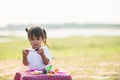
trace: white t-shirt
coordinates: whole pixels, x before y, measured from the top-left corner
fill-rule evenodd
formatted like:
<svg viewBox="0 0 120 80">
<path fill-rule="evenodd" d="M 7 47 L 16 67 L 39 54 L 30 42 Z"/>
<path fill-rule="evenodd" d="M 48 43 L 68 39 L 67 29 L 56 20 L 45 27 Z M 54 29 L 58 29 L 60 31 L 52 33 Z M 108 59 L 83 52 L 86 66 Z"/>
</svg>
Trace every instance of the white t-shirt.
<svg viewBox="0 0 120 80">
<path fill-rule="evenodd" d="M 47 66 L 43 63 L 41 56 L 41 55 L 38 54 L 34 49 L 28 48 L 29 52 L 28 57 L 27 55 L 28 65 L 29 69 L 37 69 L 41 70 Z M 43 49 L 45 55 L 49 60 L 49 65 L 51 61 L 52 60 L 51 55 L 48 48 L 45 46 L 41 46 L 43 47 L 39 47 Z"/>
</svg>

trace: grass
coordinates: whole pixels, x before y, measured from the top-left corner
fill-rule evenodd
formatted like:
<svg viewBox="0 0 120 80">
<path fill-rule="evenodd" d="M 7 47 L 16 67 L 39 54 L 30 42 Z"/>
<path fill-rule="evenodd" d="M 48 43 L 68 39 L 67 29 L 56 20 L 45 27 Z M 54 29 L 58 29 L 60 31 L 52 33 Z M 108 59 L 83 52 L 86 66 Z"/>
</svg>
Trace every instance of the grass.
<svg viewBox="0 0 120 80">
<path fill-rule="evenodd" d="M 97 79 L 106 80 L 116 80 L 120 79 L 120 41 L 120 37 L 105 37 L 101 36 L 91 37 L 84 38 L 86 37 L 79 37 L 75 36 L 77 37 L 58 38 L 56 38 L 48 39 L 48 43 L 49 45 L 50 51 L 53 57 L 53 61 L 52 63 L 53 67 L 65 70 L 70 74 L 72 75 L 73 80 L 78 80 L 82 79 L 86 80 L 99 80 Z M 26 38 L 22 38 L 10 37 L 8 39 L 11 41 L 7 42 L 0 42 L 0 73 L 1 77 L 0 75 L 0 80 L 13 80 L 14 73 L 17 71 L 25 70 L 27 68 L 23 66 L 21 62 L 22 56 L 21 52 L 22 50 L 22 49 L 30 47 L 29 43 Z M 10 71 L 10 73 L 7 72 Z M 12 64 L 9 64 L 10 63 Z"/>
</svg>

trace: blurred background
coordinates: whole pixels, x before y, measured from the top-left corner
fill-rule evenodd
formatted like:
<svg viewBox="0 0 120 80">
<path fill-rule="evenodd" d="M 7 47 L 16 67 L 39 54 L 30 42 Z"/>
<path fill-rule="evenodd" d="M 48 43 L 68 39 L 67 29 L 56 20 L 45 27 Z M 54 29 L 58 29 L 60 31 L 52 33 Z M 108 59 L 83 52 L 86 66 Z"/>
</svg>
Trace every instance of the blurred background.
<svg viewBox="0 0 120 80">
<path fill-rule="evenodd" d="M 22 49 L 30 47 L 30 45 L 27 39 L 27 35 L 25 31 L 25 28 L 33 25 L 37 25 L 42 27 L 43 28 L 47 31 L 48 39 L 48 45 L 50 46 L 50 50 L 53 57 L 53 61 L 52 64 L 54 68 L 58 68 L 64 70 L 70 74 L 72 76 L 73 80 L 119 80 L 120 78 L 120 22 L 120 1 L 118 0 L 1 0 L 0 3 L 0 80 L 13 80 L 13 78 L 15 74 L 15 72 L 19 71 L 23 71 L 27 69 L 27 67 L 23 66 L 22 61 Z"/>
</svg>

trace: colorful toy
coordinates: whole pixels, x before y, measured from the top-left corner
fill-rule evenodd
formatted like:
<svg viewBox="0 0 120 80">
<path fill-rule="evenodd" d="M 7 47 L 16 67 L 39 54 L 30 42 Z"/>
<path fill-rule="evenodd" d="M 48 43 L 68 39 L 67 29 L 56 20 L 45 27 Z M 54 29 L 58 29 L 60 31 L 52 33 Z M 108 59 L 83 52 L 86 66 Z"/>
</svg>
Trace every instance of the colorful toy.
<svg viewBox="0 0 120 80">
<path fill-rule="evenodd" d="M 47 70 L 45 69 L 43 69 L 43 74 L 47 74 Z"/>
<path fill-rule="evenodd" d="M 42 74 L 43 71 L 40 71 L 36 70 L 29 73 L 36 75 Z"/>
<path fill-rule="evenodd" d="M 55 68 L 57 69 L 54 69 L 54 72 L 57 73 L 59 72 L 59 69 Z"/>
<path fill-rule="evenodd" d="M 31 69 L 26 72 L 28 72 L 34 75 L 46 74 L 51 75 L 62 74 L 66 74 L 66 72 L 62 71 L 61 72 L 58 68 L 52 69 L 53 67 L 54 66 L 50 65 L 48 66 L 42 70 L 35 69 Z"/>
<path fill-rule="evenodd" d="M 50 65 L 46 67 L 47 72 L 50 72 L 48 71 L 52 70 L 52 65 Z"/>
</svg>

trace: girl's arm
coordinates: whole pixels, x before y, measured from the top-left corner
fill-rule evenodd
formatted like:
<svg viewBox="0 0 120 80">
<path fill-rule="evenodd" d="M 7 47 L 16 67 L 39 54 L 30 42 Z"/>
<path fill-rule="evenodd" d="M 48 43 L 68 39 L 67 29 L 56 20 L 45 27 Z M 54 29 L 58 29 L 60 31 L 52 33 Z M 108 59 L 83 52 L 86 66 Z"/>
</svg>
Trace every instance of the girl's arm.
<svg viewBox="0 0 120 80">
<path fill-rule="evenodd" d="M 43 49 L 40 49 L 36 52 L 40 55 L 41 55 L 42 60 L 45 65 L 48 65 L 49 61 L 49 60 L 45 55 Z"/>
<path fill-rule="evenodd" d="M 47 65 L 48 65 L 49 61 L 49 59 L 45 56 L 44 52 L 41 56 L 44 64 Z"/>
<path fill-rule="evenodd" d="M 23 54 L 22 52 L 23 56 L 23 61 L 22 61 L 25 66 L 28 66 L 27 55 L 28 55 L 28 51 L 27 50 L 23 50 Z"/>
</svg>

